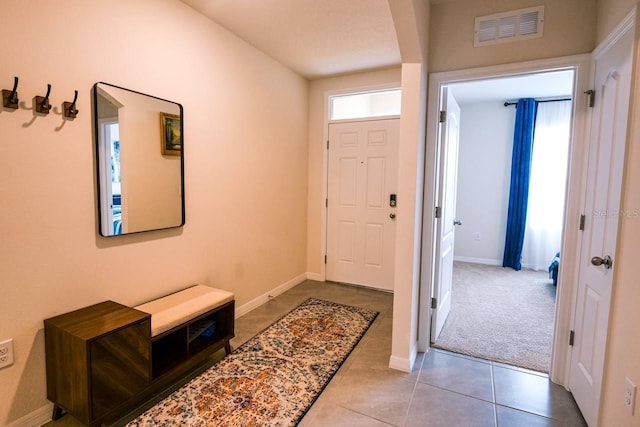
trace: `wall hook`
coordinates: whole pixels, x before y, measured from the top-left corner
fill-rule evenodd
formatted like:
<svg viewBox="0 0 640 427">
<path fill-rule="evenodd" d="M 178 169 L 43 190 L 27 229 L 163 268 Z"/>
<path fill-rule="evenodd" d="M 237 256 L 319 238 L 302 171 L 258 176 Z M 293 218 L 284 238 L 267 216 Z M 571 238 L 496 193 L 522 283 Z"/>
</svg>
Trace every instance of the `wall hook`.
<svg viewBox="0 0 640 427">
<path fill-rule="evenodd" d="M 36 102 L 36 112 L 44 114 L 49 114 L 50 109 L 52 108 L 49 101 L 49 97 L 51 90 L 51 86 L 49 83 L 47 86 L 47 91 L 45 96 L 44 97 L 40 96 L 36 96 L 35 98 Z"/>
<path fill-rule="evenodd" d="M 17 92 L 18 81 L 18 77 L 14 77 L 14 85 L 12 91 L 4 89 L 2 90 L 3 106 L 10 109 L 18 109 L 19 105 L 18 93 Z"/>
<path fill-rule="evenodd" d="M 66 100 L 63 104 L 63 113 L 65 118 L 68 118 L 75 119 L 79 111 L 76 107 L 76 103 L 78 95 L 78 91 L 76 89 L 75 91 L 74 98 L 72 102 L 66 102 Z"/>
</svg>

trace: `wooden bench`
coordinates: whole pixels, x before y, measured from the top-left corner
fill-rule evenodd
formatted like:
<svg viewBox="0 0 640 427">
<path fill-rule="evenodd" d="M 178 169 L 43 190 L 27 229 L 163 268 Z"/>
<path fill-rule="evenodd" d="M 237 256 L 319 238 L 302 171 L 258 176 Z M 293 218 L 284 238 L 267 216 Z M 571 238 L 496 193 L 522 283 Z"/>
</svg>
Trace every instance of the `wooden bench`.
<svg viewBox="0 0 640 427">
<path fill-rule="evenodd" d="M 132 308 L 112 301 L 107 301 L 44 320 L 47 379 L 47 397 L 54 403 L 53 420 L 57 419 L 67 412 L 85 424 L 97 425 L 106 420 L 114 421 L 120 416 L 156 395 L 161 391 L 175 387 L 185 378 L 205 368 L 213 353 L 223 348 L 227 354 L 231 351 L 230 341 L 234 336 L 234 295 L 230 292 L 199 285 L 191 287 Z"/>
</svg>

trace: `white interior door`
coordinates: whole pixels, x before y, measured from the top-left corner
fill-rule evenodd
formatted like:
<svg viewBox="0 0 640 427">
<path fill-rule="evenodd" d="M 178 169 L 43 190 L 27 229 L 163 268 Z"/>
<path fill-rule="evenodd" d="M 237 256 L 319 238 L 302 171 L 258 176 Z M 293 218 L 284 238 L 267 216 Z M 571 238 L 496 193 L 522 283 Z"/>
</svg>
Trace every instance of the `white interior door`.
<svg viewBox="0 0 640 427">
<path fill-rule="evenodd" d="M 618 229 L 621 212 L 620 208 L 630 88 L 633 38 L 633 31 L 629 30 L 616 43 L 595 59 L 595 102 L 590 133 L 589 154 L 585 200 L 585 224 L 580 256 L 576 311 L 574 325 L 574 342 L 571 358 L 569 386 L 589 426 L 596 426 L 598 422 L 613 277 L 616 268 L 615 259 Z M 613 258 L 612 265 L 602 261 L 607 257 Z"/>
<path fill-rule="evenodd" d="M 329 125 L 328 206 L 327 219 L 327 280 L 362 285 L 393 291 L 395 252 L 395 206 L 397 194 L 399 119 L 378 120 L 334 123 Z"/>
<path fill-rule="evenodd" d="M 99 126 L 99 141 L 98 141 L 102 162 L 98 168 L 100 175 L 100 202 L 103 209 L 101 209 L 101 231 L 103 236 L 113 235 L 113 222 L 114 218 L 113 211 L 113 197 L 114 193 L 113 182 L 113 176 L 114 172 L 112 162 L 112 145 L 113 141 L 118 139 L 118 123 L 117 118 L 113 119 L 100 119 L 98 124 Z M 118 190 L 116 194 L 121 194 Z"/>
<path fill-rule="evenodd" d="M 433 304 L 431 341 L 435 342 L 441 331 L 451 308 L 455 231 L 456 220 L 455 215 L 457 183 L 457 169 L 459 142 L 460 108 L 451 91 L 444 87 L 442 95 L 442 111 L 446 114 L 440 130 L 440 160 L 438 200 L 439 214 L 436 225 L 436 257 L 434 290 L 433 295 L 435 304 Z"/>
</svg>

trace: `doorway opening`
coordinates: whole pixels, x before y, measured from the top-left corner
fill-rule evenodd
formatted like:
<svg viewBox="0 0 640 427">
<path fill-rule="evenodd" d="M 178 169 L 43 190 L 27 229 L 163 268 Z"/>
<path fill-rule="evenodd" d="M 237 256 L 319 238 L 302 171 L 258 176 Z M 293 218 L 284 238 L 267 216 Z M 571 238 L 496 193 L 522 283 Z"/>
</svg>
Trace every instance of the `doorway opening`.
<svg viewBox="0 0 640 427">
<path fill-rule="evenodd" d="M 543 372 L 550 372 L 556 311 L 556 290 L 565 218 L 565 195 L 571 135 L 572 100 L 575 84 L 575 69 L 569 68 L 441 84 L 442 96 L 453 97 L 460 108 L 457 150 L 448 149 L 446 138 L 440 138 L 439 156 L 457 153 L 458 160 L 446 162 L 456 168 L 453 174 L 446 171 L 447 165 L 440 161 L 438 207 L 454 211 L 441 213 L 439 223 L 453 218 L 453 224 L 437 224 L 435 236 L 435 261 L 430 342 L 433 346 L 482 358 Z M 528 190 L 524 198 L 524 215 L 519 226 L 524 230 L 524 241 L 519 243 L 518 268 L 504 268 L 505 240 L 514 232 L 506 225 L 511 219 L 513 181 L 523 180 L 520 176 L 513 177 L 512 165 L 522 163 L 516 158 L 512 159 L 517 100 L 535 98 L 533 150 L 529 156 Z M 454 245 L 442 246 L 448 228 Z M 452 262 L 444 263 L 443 248 L 452 253 Z M 455 176 L 456 183 L 441 185 L 445 176 Z M 447 118 L 440 135 L 449 134 Z"/>
</svg>

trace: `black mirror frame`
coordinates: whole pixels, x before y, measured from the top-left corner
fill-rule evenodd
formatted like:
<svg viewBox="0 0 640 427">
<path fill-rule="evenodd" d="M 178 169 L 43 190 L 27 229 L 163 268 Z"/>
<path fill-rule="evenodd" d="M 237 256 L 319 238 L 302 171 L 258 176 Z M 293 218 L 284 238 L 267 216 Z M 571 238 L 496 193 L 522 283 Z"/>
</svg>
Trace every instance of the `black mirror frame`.
<svg viewBox="0 0 640 427">
<path fill-rule="evenodd" d="M 94 135 L 95 151 L 94 149 L 96 167 L 95 172 L 96 179 L 97 221 L 98 232 L 100 236 L 108 238 L 122 236 L 137 234 L 153 231 L 167 230 L 183 227 L 186 221 L 185 196 L 184 167 L 184 110 L 182 104 L 172 101 L 119 86 L 100 81 L 95 83 L 92 90 L 93 104 L 93 117 Z M 180 152 L 180 192 L 181 214 L 181 220 L 180 224 L 157 228 L 152 228 L 119 234 L 104 235 L 102 231 L 102 194 L 100 170 L 101 161 L 100 157 L 100 131 L 98 113 L 98 85 L 104 85 L 136 94 L 177 105 L 180 112 L 180 133 L 181 137 Z"/>
</svg>

